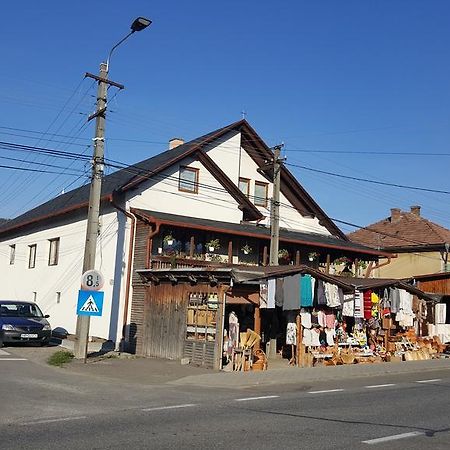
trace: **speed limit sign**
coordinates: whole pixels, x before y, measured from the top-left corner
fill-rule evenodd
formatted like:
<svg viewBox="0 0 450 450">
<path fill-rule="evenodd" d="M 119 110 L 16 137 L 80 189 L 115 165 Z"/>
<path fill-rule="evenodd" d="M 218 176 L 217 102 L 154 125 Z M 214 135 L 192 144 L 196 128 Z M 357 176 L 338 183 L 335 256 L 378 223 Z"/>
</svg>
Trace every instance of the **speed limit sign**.
<svg viewBox="0 0 450 450">
<path fill-rule="evenodd" d="M 100 271 L 96 270 L 87 270 L 82 276 L 81 283 L 82 290 L 100 291 L 104 284 L 104 279 L 103 275 Z"/>
</svg>

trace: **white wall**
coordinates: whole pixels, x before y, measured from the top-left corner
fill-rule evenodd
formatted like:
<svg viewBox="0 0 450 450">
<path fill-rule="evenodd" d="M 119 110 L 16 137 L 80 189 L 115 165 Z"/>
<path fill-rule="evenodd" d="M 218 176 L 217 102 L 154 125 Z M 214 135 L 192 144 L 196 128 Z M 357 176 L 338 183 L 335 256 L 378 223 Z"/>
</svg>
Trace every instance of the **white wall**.
<svg viewBox="0 0 450 450">
<path fill-rule="evenodd" d="M 271 183 L 261 174 L 257 171 L 258 167 L 251 157 L 240 145 L 241 135 L 239 133 L 234 136 L 230 134 L 228 138 L 218 145 L 208 149 L 208 154 L 238 187 L 239 177 L 250 179 L 250 198 L 252 202 L 255 191 L 255 181 L 269 183 L 268 190 L 268 198 L 271 198 L 273 190 L 273 183 Z M 319 224 L 319 220 L 316 218 L 303 217 L 292 205 L 282 193 L 280 196 L 280 227 L 306 232 L 317 233 L 328 235 L 332 234 L 327 229 Z M 259 223 L 269 226 L 270 222 L 269 202 L 267 208 L 257 207 L 264 215 L 267 218 Z"/>
<path fill-rule="evenodd" d="M 45 314 L 49 314 L 52 327 L 64 327 L 70 334 L 75 334 L 77 298 L 82 270 L 86 224 L 85 219 L 68 224 L 55 226 L 50 229 L 27 234 L 0 242 L 0 298 L 5 299 L 32 301 L 36 292 L 36 301 Z M 101 232 L 98 240 L 96 266 L 104 274 L 106 282 L 103 289 L 105 293 L 103 317 L 91 317 L 90 335 L 107 339 L 116 337 L 110 335 L 110 325 L 117 237 L 117 213 L 109 213 L 101 217 Z M 58 265 L 48 266 L 49 246 L 49 239 L 60 238 Z M 37 243 L 36 263 L 34 268 L 28 268 L 29 246 Z M 10 246 L 16 244 L 15 264 L 10 264 Z M 122 308 L 116 308 L 115 318 L 120 320 Z M 60 303 L 57 303 L 57 292 L 61 292 Z M 117 334 L 120 335 L 121 327 L 112 327 L 118 329 Z M 119 276 L 119 292 L 122 281 Z M 124 239 L 128 246 L 128 237 Z"/>
<path fill-rule="evenodd" d="M 242 211 L 238 209 L 238 204 L 233 198 L 201 163 L 190 158 L 186 158 L 173 167 L 159 174 L 158 180 L 144 183 L 140 186 L 138 191 L 130 192 L 128 207 L 145 209 L 160 212 L 234 223 L 239 223 L 242 219 Z M 199 169 L 199 186 L 198 193 L 183 192 L 178 190 L 179 166 L 187 166 Z"/>
</svg>

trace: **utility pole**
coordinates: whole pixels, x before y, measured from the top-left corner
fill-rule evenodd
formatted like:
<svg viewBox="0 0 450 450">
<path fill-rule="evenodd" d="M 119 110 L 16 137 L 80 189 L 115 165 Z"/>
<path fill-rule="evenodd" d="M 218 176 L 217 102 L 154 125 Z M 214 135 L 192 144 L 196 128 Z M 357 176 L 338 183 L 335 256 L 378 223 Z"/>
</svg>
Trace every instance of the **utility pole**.
<svg viewBox="0 0 450 450">
<path fill-rule="evenodd" d="M 279 218 L 280 196 L 281 172 L 281 160 L 280 155 L 283 144 L 274 147 L 273 172 L 273 193 L 271 203 L 270 227 L 271 231 L 270 250 L 269 266 L 278 266 L 279 237 Z"/>
<path fill-rule="evenodd" d="M 88 213 L 83 265 L 83 273 L 87 271 L 95 268 L 95 263 L 97 240 L 99 232 L 99 218 L 102 180 L 104 169 L 104 141 L 106 116 L 107 86 L 108 69 L 106 63 L 101 63 L 98 79 L 97 102 L 96 112 L 89 119 L 96 118 L 94 144 Z M 86 360 L 90 321 L 90 316 L 77 316 L 76 337 L 74 352 L 75 358 Z"/>
<path fill-rule="evenodd" d="M 283 144 L 274 147 L 273 168 L 273 192 L 271 202 L 270 227 L 271 231 L 270 249 L 269 266 L 278 266 L 279 238 L 279 219 L 280 195 L 281 173 L 281 160 L 280 155 Z M 276 338 L 271 338 L 266 349 L 266 353 L 269 359 L 274 359 L 276 356 Z"/>
</svg>

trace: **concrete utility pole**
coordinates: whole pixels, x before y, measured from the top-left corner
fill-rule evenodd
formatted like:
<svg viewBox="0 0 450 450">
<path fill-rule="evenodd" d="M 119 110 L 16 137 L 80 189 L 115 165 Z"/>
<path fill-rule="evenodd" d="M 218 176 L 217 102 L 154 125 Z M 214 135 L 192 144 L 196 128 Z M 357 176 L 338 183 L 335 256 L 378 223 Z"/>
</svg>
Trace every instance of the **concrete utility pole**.
<svg viewBox="0 0 450 450">
<path fill-rule="evenodd" d="M 97 239 L 99 232 L 99 221 L 102 181 L 104 170 L 104 142 L 107 102 L 107 87 L 108 85 L 123 89 L 123 85 L 108 80 L 109 63 L 114 50 L 134 33 L 143 30 L 151 24 L 151 20 L 139 16 L 131 25 L 131 31 L 115 45 L 111 48 L 106 62 L 100 64 L 100 69 L 99 76 L 88 73 L 84 76 L 92 78 L 98 81 L 96 112 L 89 117 L 88 120 L 96 119 L 90 191 L 83 265 L 83 273 L 89 270 L 95 269 L 95 259 L 96 255 Z M 90 323 L 90 316 L 78 315 L 76 327 L 76 339 L 74 349 L 74 354 L 75 358 L 82 359 L 86 362 Z"/>
<path fill-rule="evenodd" d="M 271 230 L 270 253 L 269 262 L 270 266 L 278 266 L 279 237 L 279 219 L 280 195 L 281 173 L 281 160 L 280 155 L 283 144 L 274 147 L 273 172 L 273 193 L 271 203 L 271 214 L 270 218 Z"/>
<path fill-rule="evenodd" d="M 99 218 L 102 180 L 104 169 L 104 143 L 107 95 L 107 85 L 108 69 L 106 63 L 101 63 L 98 80 L 97 99 L 97 106 L 95 116 L 96 120 L 90 191 L 85 245 L 83 265 L 83 273 L 87 271 L 95 268 L 95 263 L 97 240 L 99 229 Z M 75 342 L 74 352 L 75 358 L 86 359 L 90 322 L 90 316 L 79 316 L 77 318 L 76 334 L 77 338 Z"/>
</svg>

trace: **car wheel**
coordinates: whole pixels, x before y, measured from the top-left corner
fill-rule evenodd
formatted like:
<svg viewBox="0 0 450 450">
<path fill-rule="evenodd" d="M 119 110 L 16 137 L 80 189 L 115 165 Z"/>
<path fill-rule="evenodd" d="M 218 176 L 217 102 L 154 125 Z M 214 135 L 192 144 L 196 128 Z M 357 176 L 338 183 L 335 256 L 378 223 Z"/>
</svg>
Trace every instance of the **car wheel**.
<svg viewBox="0 0 450 450">
<path fill-rule="evenodd" d="M 40 342 L 40 345 L 41 347 L 48 346 L 50 341 L 47 339 L 45 340 Z"/>
</svg>

